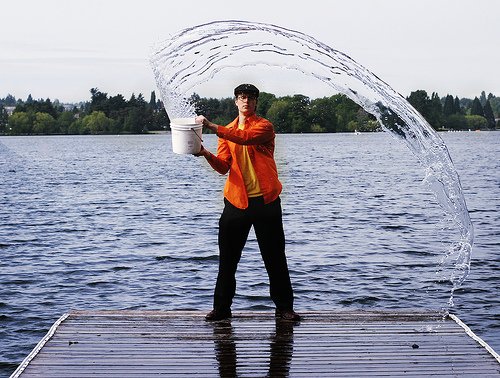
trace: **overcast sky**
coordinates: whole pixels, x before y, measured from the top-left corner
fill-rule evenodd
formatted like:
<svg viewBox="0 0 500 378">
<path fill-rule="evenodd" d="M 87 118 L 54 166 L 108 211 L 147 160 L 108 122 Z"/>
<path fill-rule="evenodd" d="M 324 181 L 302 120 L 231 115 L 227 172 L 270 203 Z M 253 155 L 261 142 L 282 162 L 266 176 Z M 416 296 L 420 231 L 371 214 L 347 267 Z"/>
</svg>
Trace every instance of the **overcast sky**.
<svg viewBox="0 0 500 378">
<path fill-rule="evenodd" d="M 232 19 L 268 23 L 299 31 L 345 53 L 370 70 L 404 96 L 417 89 L 470 98 L 480 95 L 482 90 L 500 96 L 500 0 L 329 0 L 296 2 L 277 0 L 232 1 L 212 0 L 134 0 L 28 0 L 10 1 L 2 0 L 0 10 L 0 98 L 10 94 L 25 100 L 29 93 L 36 99 L 42 98 L 59 99 L 62 103 L 90 100 L 90 88 L 96 87 L 110 95 L 122 94 L 128 99 L 132 93 L 143 93 L 147 100 L 156 86 L 148 58 L 154 45 L 185 28 L 212 21 Z M 208 97 L 226 97 L 231 95 L 231 89 L 208 85 L 200 95 Z M 261 90 L 283 95 L 279 86 L 275 73 L 269 79 L 274 85 L 266 89 L 264 73 L 258 72 Z M 329 95 L 312 80 L 308 93 L 297 92 L 313 97 Z M 283 91 L 290 91 L 290 80 L 281 80 L 289 85 Z"/>
</svg>

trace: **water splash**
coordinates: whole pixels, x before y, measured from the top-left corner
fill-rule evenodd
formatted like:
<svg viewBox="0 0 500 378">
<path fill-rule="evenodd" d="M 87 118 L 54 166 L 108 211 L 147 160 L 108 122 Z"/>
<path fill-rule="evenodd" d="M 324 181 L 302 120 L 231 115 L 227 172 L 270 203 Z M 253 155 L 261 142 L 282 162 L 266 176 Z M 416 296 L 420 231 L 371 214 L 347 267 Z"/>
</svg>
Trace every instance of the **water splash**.
<svg viewBox="0 0 500 378">
<path fill-rule="evenodd" d="M 447 248 L 440 264 L 440 271 L 451 270 L 447 277 L 452 286 L 449 306 L 453 306 L 453 293 L 466 280 L 470 267 L 470 258 L 474 235 L 472 226 L 459 179 L 444 142 L 426 121 L 405 99 L 382 80 L 345 54 L 328 46 L 305 34 L 273 25 L 240 21 L 219 21 L 196 26 L 183 30 L 158 46 L 151 56 L 150 60 L 160 94 L 170 119 L 196 116 L 194 107 L 188 97 L 198 85 L 210 80 L 224 69 L 251 66 L 279 67 L 296 71 L 319 80 L 332 88 L 334 93 L 344 94 L 375 116 L 385 130 L 408 147 L 425 168 L 425 181 L 435 195 L 440 205 L 459 233 L 459 240 Z"/>
</svg>

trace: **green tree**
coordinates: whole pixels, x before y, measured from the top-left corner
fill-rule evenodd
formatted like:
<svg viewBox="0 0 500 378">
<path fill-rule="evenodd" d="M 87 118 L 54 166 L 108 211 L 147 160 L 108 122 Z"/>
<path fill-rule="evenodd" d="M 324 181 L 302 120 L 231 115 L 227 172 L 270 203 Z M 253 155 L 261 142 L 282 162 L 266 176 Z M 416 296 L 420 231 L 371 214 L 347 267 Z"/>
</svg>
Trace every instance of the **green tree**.
<svg viewBox="0 0 500 378">
<path fill-rule="evenodd" d="M 218 124 L 225 125 L 232 121 L 238 116 L 238 112 L 237 108 L 235 104 L 234 98 L 228 97 L 230 98 L 224 98 L 219 101 L 217 115 L 214 119 L 214 122 Z"/>
<path fill-rule="evenodd" d="M 8 125 L 9 133 L 13 135 L 27 134 L 31 134 L 32 130 L 33 123 L 31 118 L 29 114 L 25 112 L 15 112 L 8 118 Z"/>
<path fill-rule="evenodd" d="M 105 113 L 107 116 L 109 113 L 108 100 L 107 93 L 102 92 L 97 88 L 91 88 L 90 91 L 91 95 L 91 99 L 89 111 L 91 113 L 95 111 L 101 111 Z"/>
<path fill-rule="evenodd" d="M 265 92 L 260 92 L 258 101 L 257 106 L 257 113 L 262 116 L 265 117 L 267 116 L 267 113 L 273 102 L 276 101 L 276 96 L 272 94 Z"/>
<path fill-rule="evenodd" d="M 71 125 L 74 121 L 75 119 L 75 115 L 73 112 L 65 111 L 60 114 L 57 120 L 57 127 L 62 134 L 68 134 Z"/>
<path fill-rule="evenodd" d="M 218 99 L 214 98 L 209 98 L 205 99 L 202 99 L 202 103 L 204 100 L 204 105 L 205 111 L 209 118 L 214 119 L 218 118 L 221 114 L 219 107 L 220 103 Z"/>
<path fill-rule="evenodd" d="M 273 102 L 269 109 L 267 113 L 267 117 L 269 121 L 273 123 L 275 130 L 279 133 L 286 133 L 291 132 L 291 126 L 288 117 L 290 113 L 290 103 L 285 99 L 278 99 Z"/>
<path fill-rule="evenodd" d="M 114 125 L 114 121 L 106 116 L 104 112 L 100 111 L 95 111 L 90 114 L 84 117 L 80 126 L 79 130 L 80 134 L 103 134 L 107 133 L 112 130 Z"/>
<path fill-rule="evenodd" d="M 440 99 L 437 93 L 433 93 L 430 99 L 425 90 L 416 90 L 418 91 L 411 92 L 409 97 L 407 97 L 408 102 L 426 119 L 429 124 L 435 128 L 441 127 L 443 120 L 443 113 L 442 104 Z"/>
<path fill-rule="evenodd" d="M 49 98 L 45 100 L 39 100 L 27 102 L 25 103 L 21 103 L 16 106 L 15 112 L 23 112 L 35 114 L 39 112 L 42 113 L 46 113 L 50 115 L 55 119 L 57 118 L 60 112 L 56 108 L 50 100 Z"/>
<path fill-rule="evenodd" d="M 500 97 L 495 97 L 494 95 L 493 97 L 489 99 L 490 105 L 496 118 L 500 118 Z"/>
<path fill-rule="evenodd" d="M 455 103 L 454 99 L 451 95 L 447 95 L 445 99 L 444 105 L 443 108 L 443 115 L 446 117 L 456 113 L 455 108 Z"/>
<path fill-rule="evenodd" d="M 460 107 L 463 115 L 464 114 L 470 114 L 470 109 L 474 100 L 466 98 L 461 98 L 460 101 Z"/>
<path fill-rule="evenodd" d="M 128 104 L 124 97 L 120 94 L 113 96 L 108 99 L 105 107 L 109 109 L 110 115 L 114 112 L 120 111 L 126 108 L 127 108 Z"/>
<path fill-rule="evenodd" d="M 51 134 L 56 132 L 56 121 L 51 115 L 47 113 L 37 112 L 33 123 L 33 127 L 32 131 L 36 134 Z"/>
<path fill-rule="evenodd" d="M 437 129 L 442 127 L 443 121 L 443 107 L 439 95 L 435 92 L 433 92 L 430 99 L 428 107 L 428 114 L 426 115 L 426 119 L 430 125 Z"/>
<path fill-rule="evenodd" d="M 429 104 L 430 100 L 426 91 L 424 90 L 418 90 L 410 93 L 410 95 L 407 99 L 410 104 L 425 118 L 427 119 L 427 118 L 429 114 Z"/>
<path fill-rule="evenodd" d="M 201 114 L 212 120 L 213 123 L 224 125 L 232 121 L 238 114 L 237 108 L 235 104 L 234 99 L 230 97 L 221 99 L 211 98 L 202 98 L 197 94 L 193 94 L 190 99 L 191 102 L 194 106 L 197 114 Z"/>
<path fill-rule="evenodd" d="M 135 108 L 137 109 L 139 116 L 139 121 L 138 125 L 136 129 L 136 133 L 140 133 L 147 132 L 151 128 L 153 121 L 153 110 L 146 101 L 141 92 L 137 97 Z"/>
<path fill-rule="evenodd" d="M 469 127 L 468 126 L 465 116 L 461 114 L 458 113 L 452 114 L 445 118 L 445 121 L 444 126 L 446 129 L 453 130 L 465 130 Z"/>
<path fill-rule="evenodd" d="M 71 123 L 68 129 L 67 134 L 74 135 L 83 134 L 85 133 L 80 131 L 84 129 L 83 122 L 83 118 L 78 118 Z M 87 134 L 89 133 L 88 131 Z"/>
<path fill-rule="evenodd" d="M 336 132 L 337 126 L 337 119 L 335 101 L 333 97 L 327 98 L 325 97 L 311 100 L 309 114 L 310 122 L 314 125 L 319 125 L 319 130 L 323 130 L 327 132 Z"/>
<path fill-rule="evenodd" d="M 310 132 L 310 122 L 308 114 L 309 109 L 310 101 L 309 97 L 302 95 L 296 95 L 287 98 L 290 103 L 290 113 L 288 118 L 291 123 L 291 128 L 294 133 Z"/>
<path fill-rule="evenodd" d="M 150 97 L 149 105 L 153 110 L 157 110 L 156 106 L 157 104 L 155 91 L 152 91 Z"/>
<path fill-rule="evenodd" d="M 352 131 L 350 130 L 357 125 L 352 124 L 349 126 L 349 122 L 356 120 L 358 111 L 360 108 L 360 106 L 348 97 L 344 95 L 337 94 L 330 98 L 334 101 L 335 107 L 335 112 L 337 116 L 337 125 L 336 132 L 343 132 Z"/>
<path fill-rule="evenodd" d="M 484 117 L 484 111 L 479 99 L 476 97 L 475 97 L 472 103 L 470 114 L 472 115 L 476 115 Z"/>
<path fill-rule="evenodd" d="M 466 118 L 467 128 L 471 130 L 477 130 L 484 129 L 488 128 L 488 122 L 485 117 L 478 115 L 468 115 L 464 117 Z"/>
<path fill-rule="evenodd" d="M 310 127 L 310 131 L 313 133 L 323 133 L 327 132 L 327 130 L 319 125 L 320 124 L 316 124 L 312 123 Z"/>
<path fill-rule="evenodd" d="M 447 95 L 444 102 L 443 109 L 443 124 L 444 128 L 448 129 L 457 130 L 466 129 L 467 127 L 465 119 L 461 113 L 460 104 L 458 97 L 453 98 L 451 95 Z"/>
<path fill-rule="evenodd" d="M 488 128 L 493 129 L 495 129 L 496 123 L 495 118 L 490 102 L 490 100 L 487 100 L 483 109 L 484 113 L 484 117 L 485 117 L 488 123 Z"/>
<path fill-rule="evenodd" d="M 138 107 L 134 107 L 129 109 L 128 113 L 125 119 L 124 126 L 124 131 L 137 134 L 138 133 L 142 133 L 143 129 L 141 114 L 141 112 L 139 108 Z"/>
<path fill-rule="evenodd" d="M 371 132 L 378 130 L 380 127 L 377 121 L 374 116 L 364 110 L 363 108 L 359 107 L 355 121 L 355 125 L 350 125 L 356 128 L 350 128 L 350 131 Z"/>
<path fill-rule="evenodd" d="M 485 91 L 482 91 L 479 99 L 481 106 L 485 106 L 487 100 L 486 96 Z"/>
<path fill-rule="evenodd" d="M 456 96 L 455 95 L 454 104 L 454 109 L 455 113 L 460 114 L 462 114 L 461 106 L 460 105 L 460 101 L 458 97 Z"/>
<path fill-rule="evenodd" d="M 163 106 L 161 106 L 153 115 L 153 120 L 154 130 L 170 129 L 170 120 Z"/>
<path fill-rule="evenodd" d="M 7 129 L 8 118 L 8 114 L 3 105 L 0 104 L 0 133 L 5 133 Z"/>
<path fill-rule="evenodd" d="M 16 102 L 16 98 L 13 95 L 9 94 L 4 98 L 3 102 L 2 100 L 4 106 L 16 106 L 17 100 Z"/>
<path fill-rule="evenodd" d="M 109 110 L 109 114 L 106 115 L 116 121 L 114 127 L 116 129 L 111 132 L 117 133 L 124 128 L 125 117 L 126 118 L 128 114 L 128 108 L 129 106 L 127 100 L 120 94 L 108 98 L 105 107 Z"/>
</svg>

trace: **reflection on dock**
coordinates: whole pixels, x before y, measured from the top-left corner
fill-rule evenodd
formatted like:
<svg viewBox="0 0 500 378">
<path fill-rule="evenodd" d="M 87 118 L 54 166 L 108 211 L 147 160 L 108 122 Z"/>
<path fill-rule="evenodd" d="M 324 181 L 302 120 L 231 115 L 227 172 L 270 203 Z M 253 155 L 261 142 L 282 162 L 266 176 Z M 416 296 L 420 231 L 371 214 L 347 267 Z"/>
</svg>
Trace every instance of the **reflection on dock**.
<svg viewBox="0 0 500 378">
<path fill-rule="evenodd" d="M 275 319 L 275 329 L 269 340 L 269 353 L 268 370 L 265 377 L 284 377 L 289 376 L 290 363 L 292 359 L 293 349 L 293 330 L 296 323 Z M 215 347 L 215 353 L 218 364 L 219 376 L 222 378 L 238 377 L 237 337 L 230 320 L 212 323 Z M 264 354 L 265 346 L 263 350 L 249 351 L 246 345 L 245 349 L 241 350 L 239 354 L 243 364 L 249 353 L 260 353 Z M 245 367 L 241 366 L 242 372 L 246 371 Z"/>
<path fill-rule="evenodd" d="M 180 376 L 237 377 L 242 376 L 260 377 L 383 376 L 443 376 L 500 377 L 500 361 L 499 356 L 454 316 L 443 319 L 438 313 L 338 312 L 304 313 L 302 322 L 296 323 L 275 319 L 273 313 L 235 313 L 232 319 L 216 322 L 205 322 L 201 312 L 147 311 L 78 311 L 62 317 L 11 377 L 146 377 L 159 375 Z"/>
</svg>

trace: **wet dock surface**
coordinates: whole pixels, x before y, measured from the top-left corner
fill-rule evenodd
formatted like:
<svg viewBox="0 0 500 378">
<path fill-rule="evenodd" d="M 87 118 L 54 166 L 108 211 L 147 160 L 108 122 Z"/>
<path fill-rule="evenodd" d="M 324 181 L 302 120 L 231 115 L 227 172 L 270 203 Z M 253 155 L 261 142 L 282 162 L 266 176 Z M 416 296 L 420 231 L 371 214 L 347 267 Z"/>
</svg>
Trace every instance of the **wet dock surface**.
<svg viewBox="0 0 500 378">
<path fill-rule="evenodd" d="M 450 317 L 444 319 L 438 314 L 407 312 L 311 312 L 303 314 L 303 321 L 296 323 L 277 320 L 272 312 L 235 312 L 230 320 L 206 322 L 202 312 L 152 311 L 75 311 L 60 318 L 46 336 L 11 377 L 145 377 L 161 375 L 174 376 L 233 377 L 325 377 L 334 376 L 357 377 L 409 376 L 458 377 L 500 377 L 500 365 L 497 355 L 466 333 L 463 327 Z"/>
</svg>

